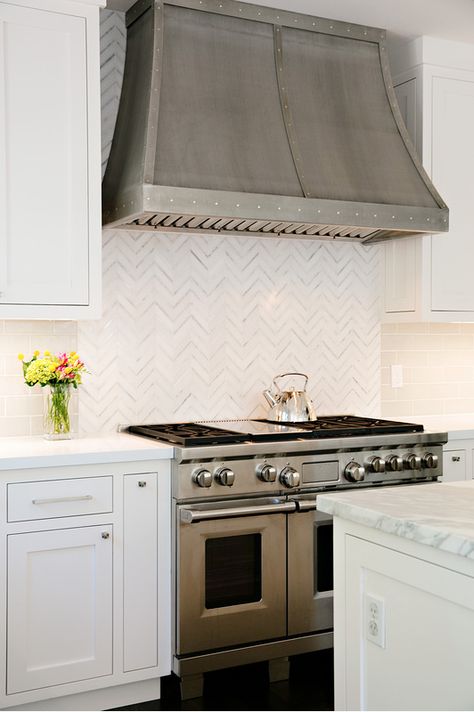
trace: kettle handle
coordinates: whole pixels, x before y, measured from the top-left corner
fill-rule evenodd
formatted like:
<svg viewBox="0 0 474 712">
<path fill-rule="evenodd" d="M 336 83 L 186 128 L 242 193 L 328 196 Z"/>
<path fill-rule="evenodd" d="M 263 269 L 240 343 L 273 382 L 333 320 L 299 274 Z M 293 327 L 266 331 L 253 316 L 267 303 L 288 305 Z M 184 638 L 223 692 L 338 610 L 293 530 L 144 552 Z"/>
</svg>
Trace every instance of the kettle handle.
<svg viewBox="0 0 474 712">
<path fill-rule="evenodd" d="M 304 389 L 305 391 L 308 380 L 308 376 L 306 374 L 298 372 L 287 372 L 289 373 L 285 373 L 275 376 L 273 379 L 273 383 L 278 392 L 280 392 L 280 389 L 276 381 L 287 376 L 300 376 L 305 379 L 305 384 L 304 382 L 303 391 Z"/>
</svg>

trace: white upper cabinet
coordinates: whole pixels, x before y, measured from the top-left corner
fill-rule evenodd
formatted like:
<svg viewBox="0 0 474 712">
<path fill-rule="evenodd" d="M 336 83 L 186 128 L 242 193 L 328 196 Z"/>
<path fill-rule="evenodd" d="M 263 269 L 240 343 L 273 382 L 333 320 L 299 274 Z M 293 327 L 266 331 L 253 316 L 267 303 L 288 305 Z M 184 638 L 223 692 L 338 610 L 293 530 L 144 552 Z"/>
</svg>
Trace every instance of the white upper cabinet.
<svg viewBox="0 0 474 712">
<path fill-rule="evenodd" d="M 474 321 L 474 280 L 472 274 L 474 259 L 474 231 L 471 206 L 474 193 L 474 174 L 471 167 L 474 147 L 474 50 L 472 46 L 424 37 L 416 40 L 406 47 L 395 60 L 394 82 L 401 112 L 425 168 L 450 209 L 450 229 L 448 233 L 391 242 L 385 246 L 385 289 L 384 320 L 389 321 L 433 321 L 450 322 Z"/>
<path fill-rule="evenodd" d="M 100 136 L 99 7 L 105 2 L 70 2 L 66 0 L 9 0 L 0 5 L 0 318 L 89 318 L 99 316 L 101 223 L 100 218 Z"/>
</svg>

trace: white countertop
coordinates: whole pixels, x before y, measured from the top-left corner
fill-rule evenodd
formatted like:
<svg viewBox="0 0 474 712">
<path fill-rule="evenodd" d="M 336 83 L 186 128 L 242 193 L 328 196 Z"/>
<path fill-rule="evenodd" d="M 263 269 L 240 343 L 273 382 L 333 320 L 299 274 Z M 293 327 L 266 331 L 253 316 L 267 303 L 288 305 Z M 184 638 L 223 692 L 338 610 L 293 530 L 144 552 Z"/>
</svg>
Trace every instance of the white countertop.
<svg viewBox="0 0 474 712">
<path fill-rule="evenodd" d="M 415 541 L 419 543 L 474 560 L 474 481 L 399 486 L 374 489 L 361 489 L 318 495 L 317 502 L 317 510 L 391 534 Z"/>
<path fill-rule="evenodd" d="M 173 447 L 153 440 L 125 433 L 99 435 L 92 437 L 75 437 L 69 440 L 47 440 L 42 437 L 20 437 L 0 438 L 0 470 L 53 466 L 62 466 L 80 464 L 95 464 L 128 461 L 138 461 L 158 459 L 169 459 L 173 457 Z"/>
<path fill-rule="evenodd" d="M 465 414 L 437 415 L 394 417 L 389 419 L 419 424 L 423 424 L 425 430 L 433 432 L 449 432 L 449 440 L 468 439 L 474 439 L 474 413 L 467 413 Z"/>
</svg>

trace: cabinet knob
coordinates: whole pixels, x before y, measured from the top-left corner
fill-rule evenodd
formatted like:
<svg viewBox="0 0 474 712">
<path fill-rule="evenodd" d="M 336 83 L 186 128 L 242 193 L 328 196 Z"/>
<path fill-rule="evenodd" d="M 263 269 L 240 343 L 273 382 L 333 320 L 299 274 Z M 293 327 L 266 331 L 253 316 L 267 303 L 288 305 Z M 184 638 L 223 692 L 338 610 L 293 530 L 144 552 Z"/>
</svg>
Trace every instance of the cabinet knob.
<svg viewBox="0 0 474 712">
<path fill-rule="evenodd" d="M 110 537 L 110 533 L 106 531 L 105 531 L 101 533 L 101 537 L 104 539 L 109 539 Z"/>
<path fill-rule="evenodd" d="M 138 481 L 138 487 L 142 488 L 146 487 L 147 483 L 146 481 Z"/>
<path fill-rule="evenodd" d="M 460 462 L 461 458 L 460 456 L 452 456 L 452 458 L 451 458 L 453 462 Z"/>
</svg>

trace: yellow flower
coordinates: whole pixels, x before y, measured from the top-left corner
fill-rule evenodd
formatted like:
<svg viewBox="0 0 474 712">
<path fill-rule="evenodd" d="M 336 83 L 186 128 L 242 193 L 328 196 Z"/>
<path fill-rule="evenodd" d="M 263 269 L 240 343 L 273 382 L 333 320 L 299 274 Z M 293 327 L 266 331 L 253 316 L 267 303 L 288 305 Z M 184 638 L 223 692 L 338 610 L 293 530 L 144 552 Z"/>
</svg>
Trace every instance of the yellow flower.
<svg viewBox="0 0 474 712">
<path fill-rule="evenodd" d="M 46 356 L 51 356 L 51 355 L 50 351 L 46 350 L 44 352 L 45 357 Z"/>
<path fill-rule="evenodd" d="M 25 372 L 25 380 L 30 385 L 37 383 L 44 385 L 50 382 L 52 373 L 49 361 L 42 359 L 36 359 L 31 362 Z"/>
<path fill-rule="evenodd" d="M 18 355 L 18 359 L 21 361 L 25 360 L 24 359 L 24 355 L 23 353 L 19 353 Z"/>
<path fill-rule="evenodd" d="M 38 357 L 40 353 L 40 351 L 39 350 L 35 350 L 33 354 L 34 357 Z"/>
</svg>

